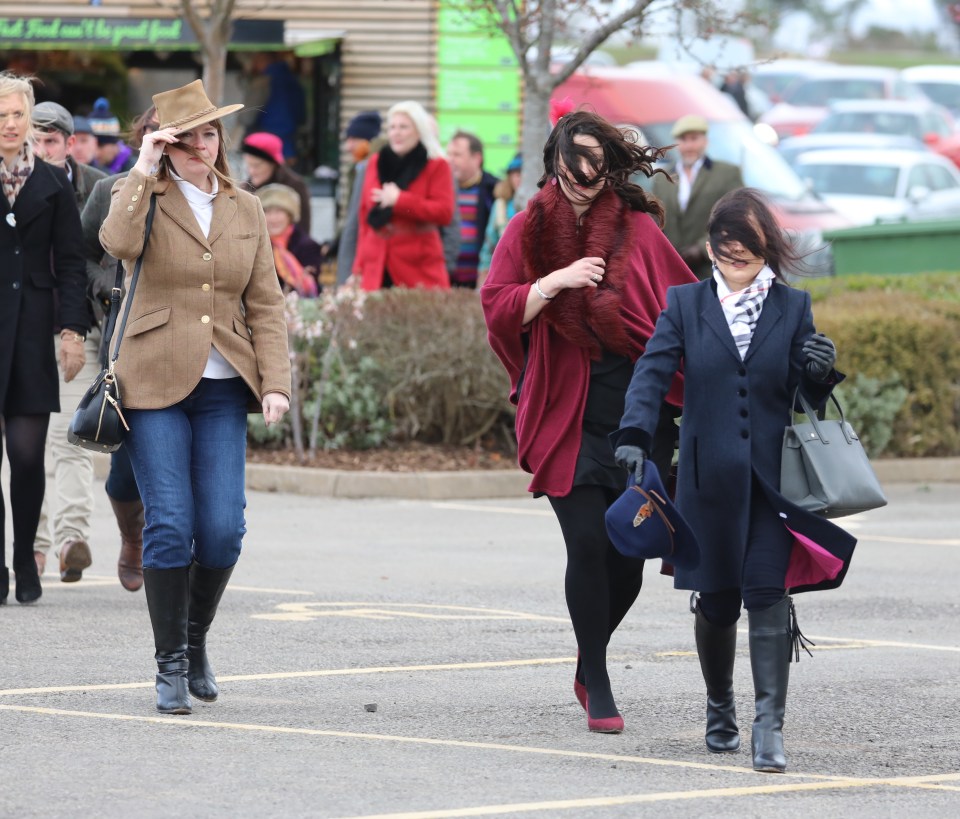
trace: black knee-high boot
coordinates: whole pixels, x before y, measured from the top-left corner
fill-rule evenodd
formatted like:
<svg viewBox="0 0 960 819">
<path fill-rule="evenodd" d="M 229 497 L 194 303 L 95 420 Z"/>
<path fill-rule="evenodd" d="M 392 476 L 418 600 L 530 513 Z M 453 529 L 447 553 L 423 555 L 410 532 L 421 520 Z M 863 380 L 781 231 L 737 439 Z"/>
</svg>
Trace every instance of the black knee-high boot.
<svg viewBox="0 0 960 819">
<path fill-rule="evenodd" d="M 696 604 L 695 609 L 695 639 L 701 668 L 707 691 L 706 731 L 705 739 L 708 750 L 714 753 L 732 753 L 740 748 L 740 739 L 736 716 L 733 677 L 736 647 L 736 623 L 725 626 L 720 626 L 710 623 Z"/>
<path fill-rule="evenodd" d="M 219 691 L 213 671 L 209 663 L 206 652 L 206 635 L 213 621 L 221 598 L 235 566 L 222 569 L 206 568 L 195 562 L 190 570 L 190 599 L 188 625 L 188 646 L 187 655 L 189 662 L 188 679 L 190 692 L 199 699 L 206 702 L 211 702 L 217 699 Z"/>
<path fill-rule="evenodd" d="M 160 713 L 179 714 L 191 714 L 192 710 L 187 681 L 187 621 L 189 602 L 189 566 L 170 569 L 143 568 L 145 594 L 154 634 L 158 672 L 156 677 L 157 709 Z"/>
<path fill-rule="evenodd" d="M 772 607 L 758 612 L 748 612 L 750 657 L 755 690 L 756 716 L 753 724 L 752 741 L 753 764 L 754 770 L 766 772 L 784 772 L 786 767 L 782 733 L 789 676 L 790 655 L 792 644 L 790 625 L 790 598 L 786 597 Z"/>
</svg>

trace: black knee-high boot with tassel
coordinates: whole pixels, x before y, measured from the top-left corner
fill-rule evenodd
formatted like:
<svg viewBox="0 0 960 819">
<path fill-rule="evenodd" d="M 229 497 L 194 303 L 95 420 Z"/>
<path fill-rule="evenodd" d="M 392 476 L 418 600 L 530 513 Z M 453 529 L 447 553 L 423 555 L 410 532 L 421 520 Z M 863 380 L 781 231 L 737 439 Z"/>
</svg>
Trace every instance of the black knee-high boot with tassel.
<svg viewBox="0 0 960 819">
<path fill-rule="evenodd" d="M 748 612 L 750 657 L 755 690 L 756 716 L 753 724 L 752 741 L 753 766 L 756 771 L 783 773 L 786 767 L 782 733 L 789 677 L 789 669 L 793 639 L 790 620 L 791 598 L 785 597 L 775 605 L 762 611 Z"/>
</svg>

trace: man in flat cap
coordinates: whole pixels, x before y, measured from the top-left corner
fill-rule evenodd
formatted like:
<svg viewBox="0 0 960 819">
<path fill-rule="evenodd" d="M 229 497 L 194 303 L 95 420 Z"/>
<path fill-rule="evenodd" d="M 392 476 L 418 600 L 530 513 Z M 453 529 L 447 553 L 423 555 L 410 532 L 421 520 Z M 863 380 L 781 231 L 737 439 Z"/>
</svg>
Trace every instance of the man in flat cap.
<svg viewBox="0 0 960 819">
<path fill-rule="evenodd" d="M 89 540 L 94 507 L 93 458 L 90 451 L 68 444 L 66 435 L 71 417 L 83 394 L 99 371 L 98 349 L 100 337 L 91 305 L 90 325 L 93 329 L 86 335 L 84 343 L 86 362 L 79 374 L 68 383 L 60 372 L 60 412 L 51 414 L 47 438 L 48 456 L 45 463 L 53 469 L 52 491 L 45 492 L 34 548 L 38 569 L 42 575 L 51 546 L 59 558 L 59 571 L 62 582 L 78 581 L 91 561 Z M 80 210 L 97 182 L 107 176 L 101 171 L 76 161 L 69 153 L 75 141 L 73 117 L 62 105 L 48 101 L 34 106 L 31 117 L 35 133 L 34 150 L 39 159 L 65 170 Z M 93 281 L 99 273 L 99 267 L 87 262 L 88 280 Z M 59 350 L 60 338 L 57 334 L 55 342 Z"/>
<path fill-rule="evenodd" d="M 715 203 L 728 192 L 744 186 L 739 168 L 731 164 L 711 159 L 707 154 L 709 124 L 703 116 L 687 114 L 676 121 L 671 132 L 681 158 L 669 180 L 661 174 L 654 175 L 653 192 L 662 202 L 665 210 L 664 233 L 696 276 L 703 281 L 711 275 L 711 265 L 706 252 L 707 233 L 706 228 L 710 213 Z"/>
</svg>

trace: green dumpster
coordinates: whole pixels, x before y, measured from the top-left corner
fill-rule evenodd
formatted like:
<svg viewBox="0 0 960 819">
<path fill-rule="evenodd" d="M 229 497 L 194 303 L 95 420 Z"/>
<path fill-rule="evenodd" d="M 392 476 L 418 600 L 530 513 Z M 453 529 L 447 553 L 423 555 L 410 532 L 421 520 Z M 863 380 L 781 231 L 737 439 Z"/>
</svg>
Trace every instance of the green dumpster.
<svg viewBox="0 0 960 819">
<path fill-rule="evenodd" d="M 836 275 L 865 273 L 888 274 L 960 271 L 960 218 L 916 222 L 885 223 L 825 232 L 824 239 L 832 244 Z"/>
</svg>

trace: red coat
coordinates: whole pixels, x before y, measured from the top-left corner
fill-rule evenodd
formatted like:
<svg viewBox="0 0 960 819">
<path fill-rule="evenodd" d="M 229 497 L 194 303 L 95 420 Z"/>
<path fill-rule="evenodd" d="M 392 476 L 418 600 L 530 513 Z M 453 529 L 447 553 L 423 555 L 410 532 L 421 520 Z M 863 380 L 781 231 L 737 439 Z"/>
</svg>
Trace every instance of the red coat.
<svg viewBox="0 0 960 819">
<path fill-rule="evenodd" d="M 511 381 L 511 401 L 517 405 L 516 429 L 520 467 L 533 475 L 528 491 L 563 497 L 570 492 L 581 441 L 582 420 L 590 377 L 590 352 L 561 335 L 545 316 L 557 303 L 549 304 L 526 328 L 521 323 L 531 283 L 530 262 L 522 253 L 524 226 L 529 211 L 523 211 L 511 220 L 496 247 L 488 277 L 480 292 L 488 328 L 489 343 L 507 370 Z M 625 258 L 620 319 L 633 347 L 632 360 L 639 357 L 653 332 L 657 318 L 666 305 L 666 291 L 669 286 L 697 281 L 653 220 L 646 212 L 628 211 L 625 218 L 632 220 L 633 237 Z M 678 407 L 682 402 L 682 382 L 677 378 L 666 400 Z"/>
<path fill-rule="evenodd" d="M 385 268 L 396 286 L 449 289 L 450 283 L 438 228 L 451 222 L 454 210 L 453 181 L 449 163 L 443 158 L 430 159 L 422 171 L 399 196 L 390 223 L 384 228 L 376 230 L 367 222 L 367 216 L 374 204 L 371 196 L 373 189 L 381 186 L 377 166 L 379 153 L 369 159 L 364 178 L 359 209 L 359 232 L 354 272 L 360 275 L 363 289 L 369 291 L 381 289 Z"/>
</svg>

